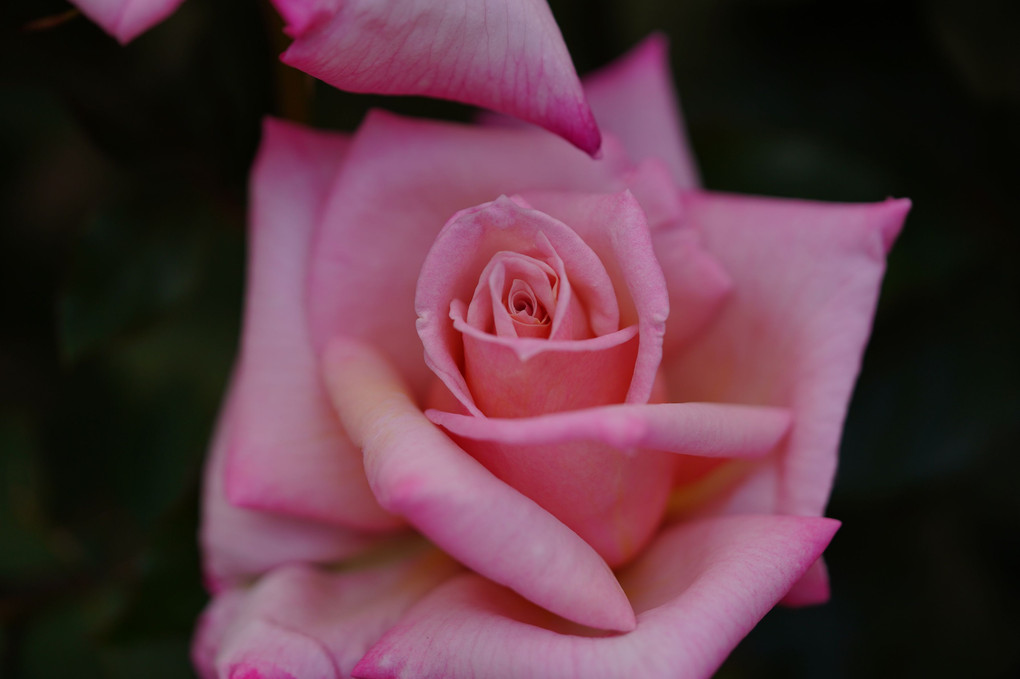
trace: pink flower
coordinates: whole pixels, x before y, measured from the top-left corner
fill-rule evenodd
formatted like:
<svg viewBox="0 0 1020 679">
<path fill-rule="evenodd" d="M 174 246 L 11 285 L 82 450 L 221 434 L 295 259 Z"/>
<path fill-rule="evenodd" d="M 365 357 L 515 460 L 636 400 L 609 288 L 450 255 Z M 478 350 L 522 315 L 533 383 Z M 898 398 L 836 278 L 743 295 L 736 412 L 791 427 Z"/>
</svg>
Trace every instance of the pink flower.
<svg viewBox="0 0 1020 679">
<path fill-rule="evenodd" d="M 166 18 L 176 10 L 183 0 L 69 0 L 85 14 L 121 43 L 125 44 Z"/>
<path fill-rule="evenodd" d="M 600 147 L 600 135 L 562 37 L 545 0 L 475 0 L 471 2 L 438 2 L 431 0 L 273 0 L 294 40 L 283 56 L 283 61 L 343 90 L 400 95 L 419 95 L 454 100 L 502 112 L 545 127 L 591 154 Z"/>
<path fill-rule="evenodd" d="M 829 590 L 820 556 L 839 524 L 822 516 L 831 485 L 842 423 L 867 336 L 888 251 L 910 205 L 904 200 L 850 206 L 721 195 L 698 189 L 659 39 L 653 39 L 586 83 L 586 93 L 608 137 L 597 162 L 539 130 L 495 126 L 471 127 L 372 114 L 350 139 L 269 120 L 253 176 L 251 257 L 242 349 L 210 454 L 202 533 L 207 581 L 215 597 L 200 622 L 192 654 L 202 677 L 542 677 L 708 677 L 772 605 L 824 602 Z"/>
</svg>

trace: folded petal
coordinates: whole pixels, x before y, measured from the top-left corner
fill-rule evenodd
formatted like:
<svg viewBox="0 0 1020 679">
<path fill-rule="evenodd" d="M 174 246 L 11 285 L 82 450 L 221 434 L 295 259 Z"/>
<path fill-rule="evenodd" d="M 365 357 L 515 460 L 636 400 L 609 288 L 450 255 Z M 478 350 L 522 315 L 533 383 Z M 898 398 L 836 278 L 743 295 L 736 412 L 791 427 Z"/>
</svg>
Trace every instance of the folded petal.
<svg viewBox="0 0 1020 679">
<path fill-rule="evenodd" d="M 593 155 L 600 147 L 600 134 L 555 21 L 545 0 L 482 0 L 460 3 L 419 0 L 274 0 L 295 40 L 282 57 L 285 62 L 339 88 L 350 91 L 425 96 L 450 99 L 499 111 L 541 125 Z"/>
<path fill-rule="evenodd" d="M 378 536 L 358 532 L 334 525 L 239 507 L 228 503 L 224 488 L 224 472 L 227 442 L 234 423 L 235 400 L 232 388 L 226 396 L 207 460 L 203 485 L 202 522 L 200 533 L 205 581 L 208 588 L 215 593 L 284 564 L 300 562 L 334 563 L 362 552 L 378 542 Z"/>
<path fill-rule="evenodd" d="M 696 164 L 686 137 L 668 60 L 668 44 L 662 35 L 653 35 L 630 52 L 608 66 L 585 77 L 584 88 L 600 127 L 622 140 L 630 156 L 636 161 L 660 157 L 669 167 L 677 186 L 684 188 L 697 188 L 700 184 Z"/>
<path fill-rule="evenodd" d="M 362 469 L 360 452 L 350 444 L 331 409 L 310 341 L 305 303 L 311 238 L 330 185 L 341 163 L 348 141 L 342 136 L 312 131 L 268 119 L 252 178 L 251 230 L 247 298 L 236 387 L 236 402 L 225 470 L 227 497 L 236 505 L 369 530 L 388 529 L 401 524 L 375 502 Z"/>
<path fill-rule="evenodd" d="M 767 405 L 791 409 L 794 423 L 786 444 L 744 480 L 722 511 L 820 515 L 826 505 L 836 464 L 836 454 L 846 410 L 870 328 L 888 249 L 902 224 L 910 202 L 903 200 L 853 205 L 753 198 L 694 192 L 683 195 L 683 217 L 700 230 L 705 246 L 733 278 L 735 291 L 710 328 L 687 349 L 665 365 L 671 400 L 690 400 Z"/>
<path fill-rule="evenodd" d="M 312 277 L 307 291 L 313 346 L 320 351 L 333 335 L 342 334 L 367 339 L 383 350 L 417 394 L 424 393 L 433 375 L 421 359 L 421 342 L 416 331 L 413 304 L 418 277 L 426 255 L 442 227 L 458 211 L 536 187 L 588 191 L 619 190 L 619 177 L 629 165 L 618 146 L 607 144 L 599 163 L 541 130 L 500 130 L 401 118 L 378 111 L 370 114 L 358 131 L 324 211 L 313 249 Z"/>
<path fill-rule="evenodd" d="M 86 15 L 121 43 L 125 44 L 164 19 L 176 10 L 183 0 L 69 0 Z"/>
<path fill-rule="evenodd" d="M 539 609 L 497 585 L 469 573 L 450 580 L 416 604 L 357 664 L 352 675 L 361 679 L 389 679 L 411 676 L 427 679 L 529 678 L 538 676 L 585 679 L 628 677 L 663 679 L 709 677 L 745 635 L 820 555 L 839 525 L 828 519 L 781 516 L 745 516 L 707 519 L 677 526 L 664 533 L 640 560 L 620 575 L 638 612 L 638 627 L 630 633 L 612 635 L 578 628 Z"/>
<path fill-rule="evenodd" d="M 630 630 L 634 623 L 633 613 L 611 570 L 592 548 L 545 510 L 492 475 L 425 418 L 385 359 L 366 345 L 338 338 L 328 346 L 324 359 L 324 369 L 334 403 L 354 441 L 364 447 L 365 465 L 373 489 L 383 506 L 402 516 L 448 553 L 477 572 L 511 588 L 533 602 L 579 623 L 604 629 Z"/>
<path fill-rule="evenodd" d="M 354 565 L 338 572 L 305 565 L 282 566 L 261 578 L 253 587 L 230 590 L 216 597 L 200 618 L 192 648 L 192 658 L 202 679 L 346 679 L 360 658 L 418 599 L 459 570 L 455 562 L 432 548 L 422 549 L 420 541 L 405 555 L 385 555 L 376 561 Z"/>
<path fill-rule="evenodd" d="M 677 404 L 616 405 L 526 418 L 480 418 L 428 410 L 427 417 L 448 430 L 459 444 L 503 480 L 537 502 L 586 540 L 614 567 L 627 562 L 642 549 L 658 527 L 666 508 L 675 469 L 689 466 L 693 455 L 718 460 L 722 458 L 757 458 L 772 450 L 788 428 L 789 416 L 784 410 L 730 405 L 685 403 Z M 678 458 L 662 451 L 685 455 Z"/>
<path fill-rule="evenodd" d="M 765 455 L 775 447 L 789 428 L 790 418 L 788 411 L 778 408 L 707 403 L 663 403 L 635 405 L 614 405 L 576 411 L 555 413 L 529 418 L 480 418 L 435 410 L 425 412 L 428 418 L 457 436 L 475 440 L 515 445 L 547 445 L 584 441 L 604 443 L 630 455 L 641 449 L 666 451 L 685 455 L 715 458 L 753 458 Z"/>
</svg>

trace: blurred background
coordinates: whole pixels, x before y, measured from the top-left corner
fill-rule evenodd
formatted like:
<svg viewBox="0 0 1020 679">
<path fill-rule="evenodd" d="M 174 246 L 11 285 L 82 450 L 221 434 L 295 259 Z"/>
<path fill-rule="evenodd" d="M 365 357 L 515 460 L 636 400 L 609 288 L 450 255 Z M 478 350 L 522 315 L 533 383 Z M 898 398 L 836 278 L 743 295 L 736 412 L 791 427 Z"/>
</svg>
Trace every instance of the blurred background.
<svg viewBox="0 0 1020 679">
<path fill-rule="evenodd" d="M 269 3 L 246 0 L 189 0 L 168 20 L 123 49 L 61 0 L 7 0 L 0 8 L 0 515 L 0 678 L 192 677 L 187 650 L 194 619 L 204 604 L 196 550 L 197 494 L 202 458 L 237 342 L 244 265 L 246 180 L 264 114 L 283 115 L 322 127 L 352 130 L 370 105 L 407 113 L 468 119 L 468 109 L 438 102 L 343 95 L 277 63 L 286 41 Z M 1003 0 L 931 0 L 837 3 L 821 0 L 555 0 L 551 3 L 580 72 L 603 65 L 655 30 L 670 37 L 678 91 L 708 189 L 842 201 L 877 201 L 891 195 L 913 198 L 914 208 L 892 254 L 874 331 L 849 416 L 829 514 L 845 522 L 828 552 L 833 601 L 816 609 L 771 612 L 718 673 L 720 677 L 1020 677 L 1020 490 L 1020 188 L 1020 3 Z"/>
</svg>

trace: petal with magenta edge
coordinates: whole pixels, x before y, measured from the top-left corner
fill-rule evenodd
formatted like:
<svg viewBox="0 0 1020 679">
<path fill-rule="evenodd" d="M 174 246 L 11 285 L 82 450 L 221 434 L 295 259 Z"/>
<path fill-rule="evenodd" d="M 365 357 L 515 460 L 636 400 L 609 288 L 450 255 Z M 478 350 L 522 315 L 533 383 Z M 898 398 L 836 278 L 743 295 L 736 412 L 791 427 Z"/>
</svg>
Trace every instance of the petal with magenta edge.
<svg viewBox="0 0 1020 679">
<path fill-rule="evenodd" d="M 428 96 L 458 101 L 496 110 L 541 125 L 593 155 L 600 148 L 600 134 L 559 30 L 545 0 L 482 0 L 470 3 L 435 2 L 428 0 L 328 0 L 311 5 L 307 0 L 273 0 L 289 23 L 288 31 L 295 39 L 281 58 L 287 63 L 339 88 L 355 92 Z"/>
<path fill-rule="evenodd" d="M 153 26 L 165 19 L 176 10 L 183 0 L 69 0 L 84 14 L 99 25 L 122 44 L 126 44 Z"/>
<path fill-rule="evenodd" d="M 543 676 L 584 679 L 611 679 L 637 676 L 656 679 L 709 677 L 747 633 L 821 554 L 840 524 L 830 519 L 783 516 L 737 516 L 706 519 L 670 528 L 621 577 L 638 611 L 638 626 L 632 633 L 611 635 L 577 628 L 529 604 L 505 589 L 472 574 L 455 577 L 425 597 L 371 649 L 353 670 L 358 679 L 393 679 L 410 676 L 426 679 L 465 679 L 483 677 L 522 679 Z"/>
</svg>

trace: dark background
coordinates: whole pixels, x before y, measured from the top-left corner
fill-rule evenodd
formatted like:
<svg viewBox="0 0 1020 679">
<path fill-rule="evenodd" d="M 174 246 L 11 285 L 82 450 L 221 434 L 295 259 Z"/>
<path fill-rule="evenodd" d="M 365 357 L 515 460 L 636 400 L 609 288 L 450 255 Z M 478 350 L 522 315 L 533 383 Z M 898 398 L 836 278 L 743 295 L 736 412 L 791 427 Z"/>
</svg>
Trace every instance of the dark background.
<svg viewBox="0 0 1020 679">
<path fill-rule="evenodd" d="M 368 106 L 465 119 L 471 113 L 453 104 L 344 95 L 277 64 L 284 43 L 274 11 L 250 0 L 189 0 L 168 20 L 124 49 L 80 16 L 28 31 L 28 24 L 69 10 L 64 0 L 7 0 L 0 13 L 0 677 L 190 677 L 187 648 L 195 616 L 204 604 L 195 541 L 199 468 L 237 339 L 242 289 L 246 178 L 263 114 L 285 115 L 324 127 L 352 129 Z M 1003 0 L 932 0 L 845 3 L 828 0 L 562 0 L 551 3 L 581 73 L 609 61 L 655 29 L 670 36 L 678 89 L 708 189 L 830 200 L 875 201 L 893 194 L 915 200 L 905 231 L 892 253 L 874 332 L 849 417 L 830 514 L 845 523 L 828 552 L 834 595 L 825 607 L 771 612 L 718 673 L 722 677 L 1020 677 L 1020 492 L 1020 310 L 1018 193 L 1020 141 L 1020 3 Z"/>
</svg>

